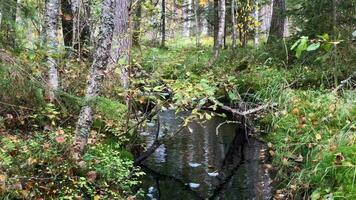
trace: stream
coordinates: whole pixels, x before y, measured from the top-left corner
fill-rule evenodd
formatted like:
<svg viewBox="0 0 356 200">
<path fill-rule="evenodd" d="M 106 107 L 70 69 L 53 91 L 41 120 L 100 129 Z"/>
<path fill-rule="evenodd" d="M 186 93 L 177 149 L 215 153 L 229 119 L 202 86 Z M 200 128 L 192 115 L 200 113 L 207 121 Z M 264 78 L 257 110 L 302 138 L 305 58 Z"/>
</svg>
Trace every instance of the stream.
<svg viewBox="0 0 356 200">
<path fill-rule="evenodd" d="M 178 134 L 168 142 L 162 145 L 148 158 L 143 162 L 142 167 L 146 174 L 142 179 L 141 187 L 144 191 L 144 195 L 143 199 L 169 200 L 212 199 L 240 200 L 249 199 L 264 200 L 271 199 L 271 193 L 270 178 L 267 170 L 263 168 L 266 158 L 265 154 L 266 148 L 264 144 L 253 138 L 246 138 L 243 127 L 228 122 L 220 126 L 217 134 L 216 129 L 220 124 L 225 122 L 228 119 L 216 116 L 209 120 L 192 122 Z M 182 118 L 190 113 L 181 113 L 177 114 L 172 110 L 167 110 L 159 113 L 159 123 L 160 129 L 159 138 L 166 134 L 174 133 L 179 128 L 182 123 Z M 153 122 L 148 124 L 149 128 L 141 133 L 142 136 L 148 146 L 153 143 L 156 137 L 157 123 Z"/>
</svg>

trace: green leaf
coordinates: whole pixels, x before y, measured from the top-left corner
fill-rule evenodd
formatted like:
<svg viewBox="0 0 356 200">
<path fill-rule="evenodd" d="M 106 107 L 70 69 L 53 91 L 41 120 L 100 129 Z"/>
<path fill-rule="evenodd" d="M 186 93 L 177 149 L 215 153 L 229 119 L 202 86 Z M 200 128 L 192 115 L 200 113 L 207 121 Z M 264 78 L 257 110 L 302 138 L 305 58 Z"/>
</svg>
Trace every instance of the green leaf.
<svg viewBox="0 0 356 200">
<path fill-rule="evenodd" d="M 319 200 L 321 196 L 320 191 L 319 190 L 315 190 L 315 192 L 314 190 L 311 196 L 311 200 Z"/>
<path fill-rule="evenodd" d="M 301 40 L 300 39 L 298 40 L 292 45 L 291 50 L 293 50 L 297 47 Z"/>
<path fill-rule="evenodd" d="M 356 29 L 352 34 L 353 38 L 356 38 Z"/>
<path fill-rule="evenodd" d="M 320 46 L 321 45 L 319 41 L 318 43 L 314 43 L 308 46 L 307 51 L 313 51 L 317 50 Z"/>
</svg>

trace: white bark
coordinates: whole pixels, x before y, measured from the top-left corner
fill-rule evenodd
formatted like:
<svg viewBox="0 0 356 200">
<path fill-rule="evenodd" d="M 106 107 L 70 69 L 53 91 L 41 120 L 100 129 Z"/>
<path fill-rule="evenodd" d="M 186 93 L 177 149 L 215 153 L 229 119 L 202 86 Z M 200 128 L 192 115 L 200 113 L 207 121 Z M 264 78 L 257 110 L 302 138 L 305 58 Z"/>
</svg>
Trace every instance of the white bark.
<svg viewBox="0 0 356 200">
<path fill-rule="evenodd" d="M 45 34 L 45 41 L 47 53 L 48 80 L 48 97 L 50 101 L 54 101 L 55 96 L 55 92 L 59 87 L 59 77 L 57 67 L 57 61 L 54 57 L 54 55 L 58 50 L 58 30 L 57 32 L 58 25 L 58 21 L 60 2 L 59 0 L 47 0 L 45 6 L 44 24 Z"/>
<path fill-rule="evenodd" d="M 183 37 L 188 37 L 192 34 L 190 32 L 191 30 L 191 0 L 183 0 L 183 12 L 182 10 L 183 18 Z"/>
<path fill-rule="evenodd" d="M 103 10 L 101 18 L 101 24 L 100 28 L 98 45 L 96 48 L 95 53 L 93 57 L 93 61 L 90 72 L 90 79 L 89 77 L 85 98 L 85 106 L 83 106 L 80 112 L 76 130 L 76 137 L 74 142 L 73 151 L 73 158 L 77 160 L 79 159 L 85 148 L 93 121 L 93 109 L 89 101 L 95 100 L 95 98 L 99 96 L 102 90 L 102 85 L 105 74 L 110 56 L 111 45 L 113 36 L 114 28 L 114 11 L 115 5 L 114 0 L 103 0 L 102 7 Z"/>
<path fill-rule="evenodd" d="M 221 49 L 224 42 L 225 21 L 226 8 L 225 4 L 225 0 L 219 0 L 219 3 L 218 8 L 219 8 L 218 13 L 218 19 L 219 17 L 218 24 L 218 30 L 216 43 L 214 47 L 214 53 L 212 62 L 209 63 L 212 64 L 218 57 Z"/>
<path fill-rule="evenodd" d="M 259 40 L 260 40 L 259 38 L 260 26 L 256 26 L 255 28 L 255 32 L 254 41 L 255 46 L 258 46 L 259 44 Z M 259 3 L 260 2 L 256 1 L 255 12 L 254 11 L 255 19 L 258 23 L 260 19 L 259 17 L 260 13 L 259 12 Z"/>
</svg>

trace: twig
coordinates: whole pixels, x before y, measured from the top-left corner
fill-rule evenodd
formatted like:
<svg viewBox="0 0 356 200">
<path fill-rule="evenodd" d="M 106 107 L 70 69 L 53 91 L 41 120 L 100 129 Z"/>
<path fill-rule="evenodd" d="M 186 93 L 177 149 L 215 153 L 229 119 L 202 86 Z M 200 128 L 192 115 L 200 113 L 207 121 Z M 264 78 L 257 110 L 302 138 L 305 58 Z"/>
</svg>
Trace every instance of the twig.
<svg viewBox="0 0 356 200">
<path fill-rule="evenodd" d="M 219 124 L 216 128 L 216 135 L 219 135 L 219 131 L 220 127 L 226 124 L 239 124 L 242 122 L 234 121 L 226 121 L 224 122 Z"/>
<path fill-rule="evenodd" d="M 342 81 L 341 82 L 333 91 L 333 93 L 337 93 L 338 91 L 339 90 L 347 84 L 352 78 L 356 76 L 356 71 L 354 72 L 352 72 L 354 73 L 350 75 L 352 76 L 350 76 L 346 79 Z"/>
</svg>

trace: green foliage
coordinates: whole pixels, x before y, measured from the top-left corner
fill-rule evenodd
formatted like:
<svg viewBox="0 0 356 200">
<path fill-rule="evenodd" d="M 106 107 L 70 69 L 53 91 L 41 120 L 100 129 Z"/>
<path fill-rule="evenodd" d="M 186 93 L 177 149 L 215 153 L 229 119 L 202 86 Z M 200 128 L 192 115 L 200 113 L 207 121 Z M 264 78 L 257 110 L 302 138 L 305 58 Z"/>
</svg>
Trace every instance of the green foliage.
<svg viewBox="0 0 356 200">
<path fill-rule="evenodd" d="M 121 148 L 119 141 L 111 145 L 105 143 L 96 145 L 94 142 L 91 142 L 90 148 L 84 157 L 85 161 L 79 170 L 76 164 L 72 162 L 69 156 L 69 148 L 72 143 L 72 129 L 59 129 L 45 133 L 37 133 L 27 136 L 19 136 L 2 134 L 0 138 L 0 191 L 1 197 L 31 199 L 41 198 L 56 199 L 90 198 L 111 199 L 122 199 L 122 195 L 127 195 L 132 193 L 131 188 L 138 183 L 136 177 L 142 174 L 133 169 L 133 159 L 132 155 Z M 89 140 L 94 141 L 94 137 Z"/>
</svg>

